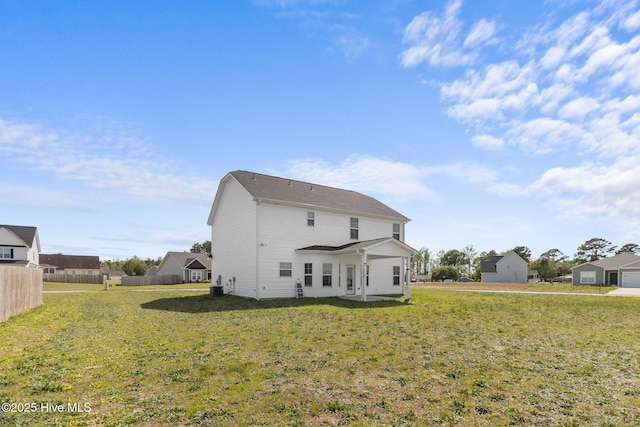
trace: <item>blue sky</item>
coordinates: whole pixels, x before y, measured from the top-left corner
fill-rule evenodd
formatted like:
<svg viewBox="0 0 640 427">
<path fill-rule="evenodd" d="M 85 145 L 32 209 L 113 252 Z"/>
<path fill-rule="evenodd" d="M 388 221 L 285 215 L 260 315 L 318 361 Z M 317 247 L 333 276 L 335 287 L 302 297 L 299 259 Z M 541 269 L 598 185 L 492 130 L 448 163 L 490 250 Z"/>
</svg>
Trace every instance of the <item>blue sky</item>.
<svg viewBox="0 0 640 427">
<path fill-rule="evenodd" d="M 169 250 L 184 250 L 211 237 L 206 221 L 219 180 L 229 171 L 242 169 L 357 190 L 376 197 L 412 219 L 407 228 L 407 244 L 434 252 L 472 245 L 479 251 L 504 251 L 524 244 L 535 256 L 554 247 L 572 256 L 579 245 L 593 237 L 603 237 L 617 245 L 640 241 L 640 4 L 627 0 L 583 1 L 375 1 L 319 0 L 57 2 L 0 0 L 0 169 L 3 175 L 0 193 L 0 223 L 38 226 L 43 252 L 98 255 L 103 259 L 162 256 Z"/>
</svg>

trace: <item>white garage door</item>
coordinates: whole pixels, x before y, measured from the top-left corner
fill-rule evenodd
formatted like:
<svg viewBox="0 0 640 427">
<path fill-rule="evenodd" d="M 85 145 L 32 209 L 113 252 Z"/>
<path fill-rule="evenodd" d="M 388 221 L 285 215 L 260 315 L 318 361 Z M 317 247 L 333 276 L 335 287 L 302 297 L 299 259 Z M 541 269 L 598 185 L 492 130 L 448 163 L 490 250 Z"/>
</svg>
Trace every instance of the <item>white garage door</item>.
<svg viewBox="0 0 640 427">
<path fill-rule="evenodd" d="M 627 287 L 640 288 L 640 272 L 622 272 L 622 282 L 621 286 L 623 287 Z"/>
</svg>

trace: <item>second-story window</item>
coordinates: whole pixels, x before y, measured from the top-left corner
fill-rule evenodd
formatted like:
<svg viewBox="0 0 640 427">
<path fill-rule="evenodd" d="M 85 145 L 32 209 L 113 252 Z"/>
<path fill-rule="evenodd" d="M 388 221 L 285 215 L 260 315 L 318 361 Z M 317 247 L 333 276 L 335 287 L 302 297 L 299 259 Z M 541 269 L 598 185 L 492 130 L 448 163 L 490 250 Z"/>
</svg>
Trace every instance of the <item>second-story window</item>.
<svg viewBox="0 0 640 427">
<path fill-rule="evenodd" d="M 314 227 L 315 223 L 315 213 L 313 212 L 307 212 L 307 225 L 313 227 Z"/>
<path fill-rule="evenodd" d="M 396 223 L 393 224 L 392 235 L 394 239 L 400 240 L 400 224 Z"/>
<path fill-rule="evenodd" d="M 358 218 L 350 218 L 350 238 L 352 239 L 356 239 L 356 241 L 359 237 L 359 222 Z"/>
</svg>

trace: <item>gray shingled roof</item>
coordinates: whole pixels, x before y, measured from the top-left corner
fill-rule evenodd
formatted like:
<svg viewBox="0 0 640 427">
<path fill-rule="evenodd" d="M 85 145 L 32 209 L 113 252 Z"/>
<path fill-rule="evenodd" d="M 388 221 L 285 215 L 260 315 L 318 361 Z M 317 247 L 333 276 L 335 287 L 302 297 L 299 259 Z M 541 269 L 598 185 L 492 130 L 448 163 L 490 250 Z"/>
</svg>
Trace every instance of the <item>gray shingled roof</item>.
<svg viewBox="0 0 640 427">
<path fill-rule="evenodd" d="M 490 256 L 486 261 L 482 261 L 481 264 L 481 272 L 484 273 L 496 273 L 497 271 L 497 263 L 504 257 L 502 256 Z"/>
<path fill-rule="evenodd" d="M 60 269 L 100 269 L 100 263 L 99 256 L 72 255 L 54 254 L 40 254 L 39 259 L 41 264 L 45 264 L 54 266 Z"/>
<path fill-rule="evenodd" d="M 591 262 L 591 264 L 601 267 L 606 270 L 617 270 L 620 266 L 634 262 L 640 260 L 640 256 L 635 255 L 631 253 L 621 253 L 614 256 L 608 258 L 604 258 L 596 261 Z"/>
<path fill-rule="evenodd" d="M 25 246 L 30 248 L 34 244 L 34 240 L 37 232 L 37 227 L 25 226 L 1 225 L 0 224 L 0 228 L 5 228 L 13 233 L 25 243 Z"/>
<path fill-rule="evenodd" d="M 171 255 L 177 261 L 180 266 L 184 267 L 191 263 L 194 259 L 199 261 L 202 264 L 209 269 L 211 269 L 211 259 L 207 255 L 202 253 L 180 252 L 168 252 L 166 256 Z"/>
<path fill-rule="evenodd" d="M 238 170 L 229 173 L 256 199 L 284 202 L 299 205 L 305 205 L 371 215 L 395 218 L 408 222 L 408 218 L 372 197 L 353 191 L 289 179 L 276 177 L 252 172 Z"/>
</svg>

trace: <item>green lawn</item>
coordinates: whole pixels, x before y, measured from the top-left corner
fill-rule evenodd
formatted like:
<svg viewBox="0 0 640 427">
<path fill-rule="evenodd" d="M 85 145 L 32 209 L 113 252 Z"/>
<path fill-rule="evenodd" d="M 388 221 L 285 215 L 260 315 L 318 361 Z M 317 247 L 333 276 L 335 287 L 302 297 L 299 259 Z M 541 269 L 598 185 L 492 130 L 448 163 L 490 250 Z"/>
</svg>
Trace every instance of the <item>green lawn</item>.
<svg viewBox="0 0 640 427">
<path fill-rule="evenodd" d="M 109 291 L 120 290 L 128 291 L 133 290 L 143 290 L 156 289 L 160 290 L 175 289 L 200 289 L 208 291 L 212 283 L 188 283 L 169 285 L 156 285 L 134 286 L 121 286 L 119 279 L 118 281 L 109 281 Z M 77 291 L 81 290 L 86 291 L 104 291 L 104 284 L 82 284 L 72 283 L 50 282 L 45 282 L 43 285 L 43 291 Z"/>
<path fill-rule="evenodd" d="M 43 306 L 0 324 L 0 402 L 8 402 L 23 413 L 0 411 L 0 425 L 47 426 L 193 426 L 349 425 L 568 426 L 640 426 L 640 299 L 576 295 L 546 295 L 456 292 L 436 289 L 413 289 L 411 304 L 389 301 L 362 304 L 335 299 L 256 301 L 230 297 L 212 299 L 192 291 L 140 292 L 119 289 L 113 292 L 45 293 Z"/>
</svg>

